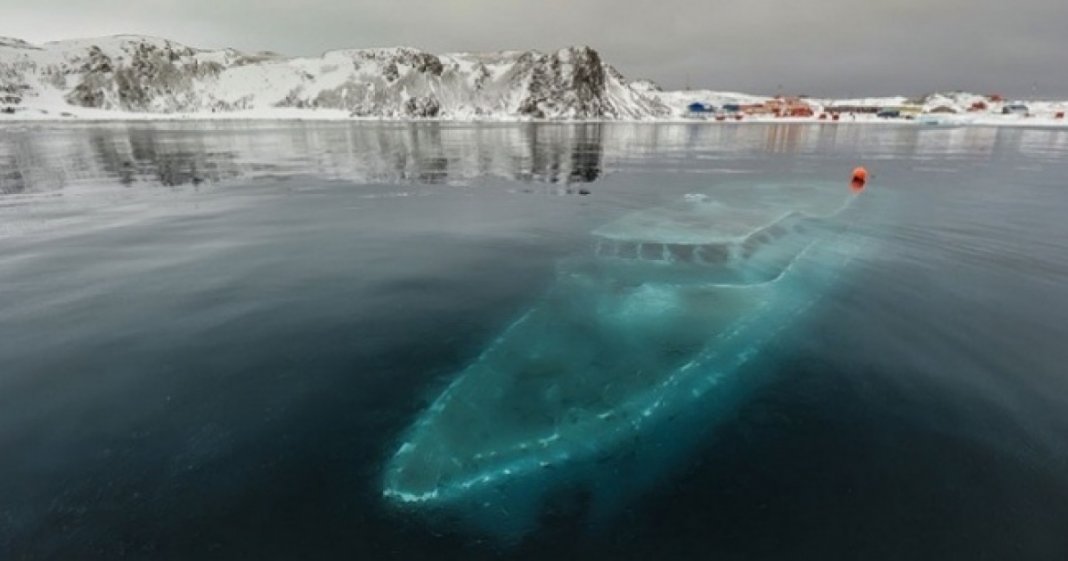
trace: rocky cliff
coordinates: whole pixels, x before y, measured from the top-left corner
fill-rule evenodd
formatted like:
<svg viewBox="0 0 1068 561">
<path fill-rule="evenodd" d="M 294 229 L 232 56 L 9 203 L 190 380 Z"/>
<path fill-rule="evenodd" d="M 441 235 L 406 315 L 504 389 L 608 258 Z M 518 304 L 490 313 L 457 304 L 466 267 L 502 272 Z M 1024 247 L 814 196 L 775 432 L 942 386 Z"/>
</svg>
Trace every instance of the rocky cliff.
<svg viewBox="0 0 1068 561">
<path fill-rule="evenodd" d="M 245 53 L 231 49 L 215 50 L 196 49 L 164 39 L 138 36 L 116 36 L 33 45 L 16 39 L 0 38 L 0 110 L 7 112 L 70 114 L 113 112 L 117 115 L 132 114 L 276 113 L 280 110 L 332 110 L 355 117 L 470 119 L 639 119 L 662 117 L 670 112 L 645 83 L 630 83 L 589 47 L 572 47 L 549 53 L 533 51 L 433 54 L 407 47 L 332 51 L 315 58 L 286 57 L 273 53 Z"/>
</svg>

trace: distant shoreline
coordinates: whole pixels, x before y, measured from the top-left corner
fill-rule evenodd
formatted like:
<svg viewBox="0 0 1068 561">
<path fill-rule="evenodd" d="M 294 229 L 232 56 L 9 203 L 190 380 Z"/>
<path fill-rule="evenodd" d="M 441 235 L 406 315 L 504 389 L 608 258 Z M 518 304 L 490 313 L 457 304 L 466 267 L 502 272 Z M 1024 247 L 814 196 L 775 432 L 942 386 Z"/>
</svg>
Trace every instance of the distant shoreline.
<svg viewBox="0 0 1068 561">
<path fill-rule="evenodd" d="M 1068 130 L 1068 119 L 1024 118 L 985 116 L 981 118 L 929 124 L 917 120 L 885 119 L 862 115 L 855 119 L 842 119 L 837 121 L 813 118 L 746 117 L 740 120 L 721 120 L 678 117 L 647 119 L 561 119 L 501 118 L 471 119 L 436 118 L 354 117 L 330 110 L 320 111 L 300 110 L 299 114 L 289 111 L 274 113 L 255 112 L 250 114 L 234 113 L 218 114 L 188 113 L 174 114 L 102 112 L 87 116 L 69 116 L 50 114 L 29 116 L 0 114 L 0 124 L 62 124 L 143 123 L 159 122 L 172 123 L 245 122 L 249 123 L 268 122 L 351 123 L 477 125 L 506 125 L 539 124 L 575 125 L 590 124 L 619 124 L 731 126 L 773 125 L 846 126 L 866 125 L 871 126 L 892 126 L 932 130 L 971 127 L 985 128 L 993 127 Z"/>
<path fill-rule="evenodd" d="M 823 98 L 800 95 L 760 95 L 708 89 L 664 90 L 650 80 L 628 80 L 589 46 L 570 46 L 547 52 L 534 50 L 436 54 L 409 47 L 334 50 L 317 57 L 288 57 L 272 53 L 247 53 L 231 49 L 202 50 L 159 37 L 123 35 L 36 44 L 0 37 L 0 122 L 285 120 L 300 121 L 500 123 L 548 122 L 583 123 L 626 122 L 737 124 L 760 123 L 870 123 L 943 127 L 976 125 L 1068 128 L 1068 100 L 1024 100 L 958 91 L 935 92 L 918 97 Z"/>
</svg>

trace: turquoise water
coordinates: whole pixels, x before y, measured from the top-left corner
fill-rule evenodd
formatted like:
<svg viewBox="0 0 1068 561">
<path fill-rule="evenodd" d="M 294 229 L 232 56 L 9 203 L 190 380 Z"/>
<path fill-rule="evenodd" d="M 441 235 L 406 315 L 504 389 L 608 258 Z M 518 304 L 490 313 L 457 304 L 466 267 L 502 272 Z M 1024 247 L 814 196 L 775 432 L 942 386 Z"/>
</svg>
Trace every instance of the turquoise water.
<svg viewBox="0 0 1068 561">
<path fill-rule="evenodd" d="M 1066 338 L 1068 313 L 1067 133 L 1062 131 L 840 126 L 177 124 L 4 126 L 0 145 L 0 550 L 15 558 L 447 558 L 484 559 L 601 558 L 1063 558 L 1068 551 L 1062 523 L 1068 518 Z M 642 359 L 642 377 L 619 375 L 628 384 L 660 379 L 705 347 L 720 322 L 739 317 L 763 317 L 768 323 L 738 339 L 730 389 L 670 407 L 673 425 L 643 434 L 641 446 L 617 446 L 603 433 L 585 433 L 594 454 L 582 470 L 530 480 L 494 497 L 505 512 L 471 522 L 470 509 L 401 507 L 382 496 L 390 460 L 416 421 L 519 317 L 552 308 L 514 349 L 569 348 L 566 362 L 543 371 L 577 370 L 599 387 Z M 789 290 L 774 291 L 767 315 L 752 314 L 744 299 L 629 291 L 648 282 L 696 285 L 721 273 L 703 267 L 621 262 L 604 269 L 593 232 L 697 195 L 721 201 L 745 185 L 843 183 L 858 163 L 876 176 Z M 605 304 L 622 319 L 589 329 L 560 317 L 609 317 Z M 823 277 L 848 247 L 850 258 L 830 280 Z M 610 403 L 635 386 L 601 392 Z M 582 351 L 592 363 L 578 369 L 570 360 Z M 557 404 L 568 387 L 541 393 Z M 774 271 L 789 260 L 780 256 L 763 264 Z M 535 400 L 527 415 L 545 413 Z"/>
</svg>

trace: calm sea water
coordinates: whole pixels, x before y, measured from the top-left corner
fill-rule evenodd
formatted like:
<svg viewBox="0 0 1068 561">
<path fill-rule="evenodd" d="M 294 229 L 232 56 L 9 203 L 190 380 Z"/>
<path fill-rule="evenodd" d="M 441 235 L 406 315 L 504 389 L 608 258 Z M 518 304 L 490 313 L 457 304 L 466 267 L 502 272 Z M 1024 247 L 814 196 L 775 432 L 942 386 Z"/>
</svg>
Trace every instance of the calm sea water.
<svg viewBox="0 0 1068 561">
<path fill-rule="evenodd" d="M 1067 559 L 1068 541 L 1068 131 L 874 126 L 200 124 L 6 125 L 0 129 L 0 559 Z M 590 231 L 625 214 L 741 182 L 843 180 L 857 163 L 875 172 L 850 234 L 867 246 L 818 306 L 765 347 L 753 367 L 767 378 L 667 471 L 608 520 L 592 524 L 581 499 L 554 501 L 524 536 L 504 542 L 448 520 L 392 507 L 382 499 L 382 470 L 403 432 L 445 385 L 552 285 L 559 261 L 590 251 Z"/>
</svg>

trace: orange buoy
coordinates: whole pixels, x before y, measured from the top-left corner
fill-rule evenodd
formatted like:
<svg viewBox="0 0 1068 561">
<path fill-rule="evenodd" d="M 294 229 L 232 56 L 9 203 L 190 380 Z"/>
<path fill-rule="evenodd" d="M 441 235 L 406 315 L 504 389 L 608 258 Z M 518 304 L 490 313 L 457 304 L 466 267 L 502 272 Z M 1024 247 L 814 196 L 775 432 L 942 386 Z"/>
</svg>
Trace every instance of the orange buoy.
<svg viewBox="0 0 1068 561">
<path fill-rule="evenodd" d="M 862 166 L 858 166 L 852 171 L 851 189 L 856 192 L 863 190 L 868 179 L 868 171 Z"/>
</svg>

